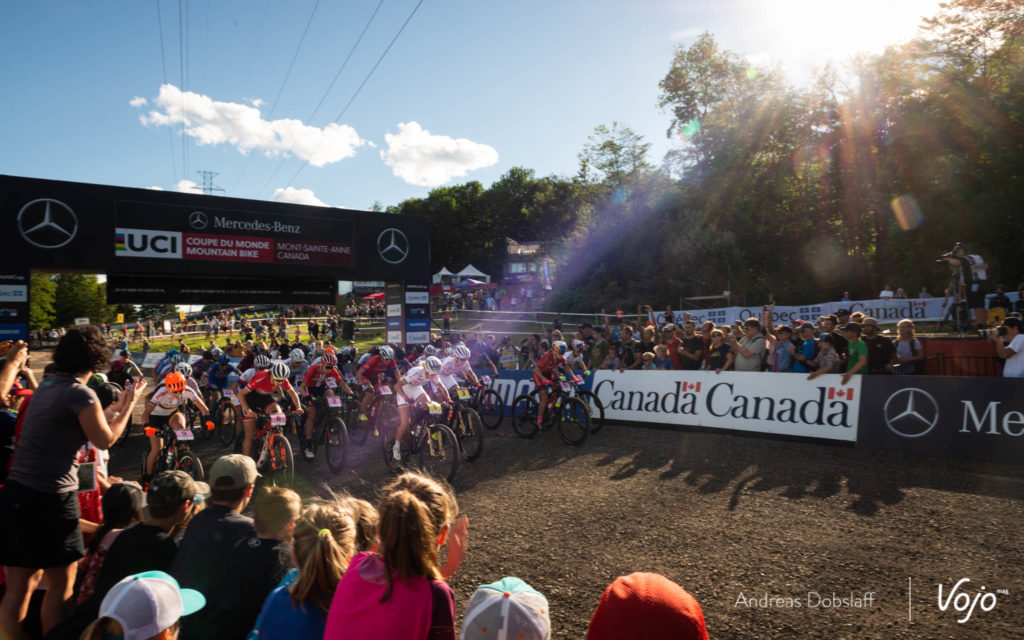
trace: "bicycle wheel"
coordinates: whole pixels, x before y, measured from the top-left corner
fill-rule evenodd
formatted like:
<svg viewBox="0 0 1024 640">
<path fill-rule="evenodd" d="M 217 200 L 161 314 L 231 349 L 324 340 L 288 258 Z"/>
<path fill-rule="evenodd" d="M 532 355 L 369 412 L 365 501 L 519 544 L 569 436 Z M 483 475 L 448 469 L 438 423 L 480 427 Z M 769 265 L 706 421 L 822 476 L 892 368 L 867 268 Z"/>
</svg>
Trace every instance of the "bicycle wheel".
<svg viewBox="0 0 1024 640">
<path fill-rule="evenodd" d="M 141 454 L 140 473 L 141 478 L 147 476 L 147 459 L 151 449 L 148 437 Z M 159 459 L 158 462 L 156 466 L 159 466 Z"/>
<path fill-rule="evenodd" d="M 370 432 L 370 425 L 368 420 L 359 420 L 360 413 L 358 404 L 350 409 L 347 415 L 346 425 L 348 426 L 348 434 L 350 442 L 359 445 L 364 444 Z"/>
<path fill-rule="evenodd" d="M 393 456 L 393 447 L 397 431 L 397 422 L 393 423 L 389 422 L 378 427 L 377 430 L 379 434 L 382 449 L 382 453 L 385 464 L 388 469 L 394 469 L 396 465 Z"/>
<path fill-rule="evenodd" d="M 189 474 L 195 481 L 204 481 L 204 470 L 200 459 L 192 453 L 185 453 L 178 458 L 176 465 L 176 469 L 182 470 Z"/>
<path fill-rule="evenodd" d="M 581 389 L 577 390 L 578 398 L 586 404 L 590 410 L 591 424 L 591 428 L 590 433 L 597 433 L 604 426 L 605 412 L 603 404 L 599 398 L 592 391 Z"/>
<path fill-rule="evenodd" d="M 341 470 L 344 466 L 349 446 L 349 438 L 344 421 L 339 416 L 328 417 L 325 427 L 325 453 L 328 465 L 331 470 L 336 472 Z"/>
<path fill-rule="evenodd" d="M 473 409 L 467 407 L 461 409 L 457 415 L 455 423 L 452 428 L 458 438 L 460 450 L 464 460 L 471 462 L 479 458 L 482 452 L 484 432 L 480 415 Z"/>
<path fill-rule="evenodd" d="M 221 443 L 226 446 L 232 445 L 235 439 L 236 433 L 236 421 L 237 417 L 236 408 L 229 399 L 221 402 L 216 412 L 217 428 L 218 435 Z"/>
<path fill-rule="evenodd" d="M 504 416 L 504 404 L 501 396 L 496 390 L 488 388 L 481 390 L 478 398 L 477 407 L 478 413 L 483 425 L 488 429 L 492 430 L 497 429 L 500 425 Z"/>
<path fill-rule="evenodd" d="M 565 443 L 572 445 L 579 445 L 584 442 L 591 429 L 590 409 L 584 402 L 576 398 L 563 398 L 561 407 L 556 408 L 555 419 L 558 425 L 559 434 Z"/>
<path fill-rule="evenodd" d="M 459 466 L 460 452 L 458 441 L 452 430 L 443 425 L 435 424 L 426 427 L 427 434 L 420 446 L 419 461 L 421 469 L 432 476 L 451 482 L 455 476 Z"/>
<path fill-rule="evenodd" d="M 517 397 L 514 401 L 512 407 L 512 420 L 513 428 L 518 435 L 526 440 L 534 437 L 538 431 L 539 427 L 536 422 L 538 407 L 538 402 L 526 393 Z"/>
<path fill-rule="evenodd" d="M 268 463 L 269 469 L 269 482 L 274 485 L 282 485 L 289 486 L 293 484 L 295 463 L 291 445 L 287 438 L 282 433 L 273 433 L 270 437 L 269 450 L 270 454 Z"/>
<path fill-rule="evenodd" d="M 188 406 L 186 419 L 190 428 L 198 428 L 201 433 L 201 438 L 204 440 L 209 440 L 213 438 L 214 432 L 206 428 L 205 424 L 206 420 L 204 420 L 197 407 L 189 403 Z"/>
</svg>

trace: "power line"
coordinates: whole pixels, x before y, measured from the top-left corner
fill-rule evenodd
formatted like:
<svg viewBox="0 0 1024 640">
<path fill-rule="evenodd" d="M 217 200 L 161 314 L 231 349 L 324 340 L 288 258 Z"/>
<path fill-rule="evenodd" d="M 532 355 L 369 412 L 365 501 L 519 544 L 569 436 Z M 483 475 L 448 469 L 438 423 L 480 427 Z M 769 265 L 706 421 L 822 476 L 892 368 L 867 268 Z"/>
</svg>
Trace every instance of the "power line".
<svg viewBox="0 0 1024 640">
<path fill-rule="evenodd" d="M 306 120 L 307 124 L 311 124 L 315 116 L 332 90 L 367 31 L 383 4 L 385 0 L 380 0 L 375 10 L 370 17 L 329 85 L 311 114 Z M 257 193 L 262 193 L 276 176 L 279 171 L 287 160 L 287 157 L 283 156 L 277 166 L 264 184 Z"/>
<path fill-rule="evenodd" d="M 334 122 L 338 123 L 377 69 L 425 0 L 420 0 L 418 2 L 393 38 L 352 96 L 335 119 Z M 286 186 L 290 186 L 310 162 L 307 158 L 303 163 Z M 318 150 L 320 145 L 316 148 L 311 156 Z"/>
<path fill-rule="evenodd" d="M 269 122 L 286 85 L 312 22 L 321 0 L 316 0 L 313 8 L 292 58 L 285 76 L 274 100 L 268 112 L 266 119 Z M 246 155 L 246 161 L 236 180 L 232 190 L 237 186 L 251 161 L 252 155 L 252 149 Z M 260 32 L 262 34 L 262 23 Z"/>
<path fill-rule="evenodd" d="M 187 178 L 188 172 L 187 165 L 186 132 L 187 118 L 184 105 L 185 81 L 184 46 L 184 33 L 182 13 L 182 0 L 178 0 L 179 8 L 179 53 L 180 75 L 180 103 L 182 119 L 182 143 L 183 165 L 183 179 Z"/>
<path fill-rule="evenodd" d="M 163 84 L 168 85 L 165 55 L 165 49 L 162 25 L 162 11 L 160 5 L 160 0 L 157 0 L 159 37 L 160 39 L 161 57 L 163 77 Z M 177 173 L 176 158 L 174 150 L 174 140 L 172 128 L 168 125 L 168 134 L 172 159 L 173 175 L 172 182 L 177 179 Z"/>
</svg>

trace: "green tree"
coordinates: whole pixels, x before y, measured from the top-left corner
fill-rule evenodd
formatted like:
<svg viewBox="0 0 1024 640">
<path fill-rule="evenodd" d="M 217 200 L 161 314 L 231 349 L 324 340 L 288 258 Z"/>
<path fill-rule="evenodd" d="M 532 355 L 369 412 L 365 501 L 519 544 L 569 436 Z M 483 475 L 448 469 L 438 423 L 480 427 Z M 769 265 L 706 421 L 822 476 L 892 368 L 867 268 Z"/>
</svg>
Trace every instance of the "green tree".
<svg viewBox="0 0 1024 640">
<path fill-rule="evenodd" d="M 52 276 L 34 271 L 30 277 L 30 290 L 29 319 L 30 329 L 44 329 L 56 326 L 56 312 L 54 306 L 57 290 L 57 285 Z"/>
<path fill-rule="evenodd" d="M 584 182 L 599 181 L 614 189 L 653 169 L 647 156 L 651 145 L 629 127 L 613 121 L 611 129 L 604 125 L 598 125 L 579 154 L 579 175 Z"/>
<path fill-rule="evenodd" d="M 153 320 L 155 321 L 166 318 L 177 318 L 177 307 L 172 304 L 142 304 L 139 308 L 138 317 L 142 320 Z"/>
<path fill-rule="evenodd" d="M 99 282 L 97 276 L 93 274 L 60 274 L 55 277 L 56 289 L 54 306 L 57 324 L 62 325 L 71 324 L 76 317 L 88 317 L 91 323 L 96 324 L 110 321 L 113 316 L 113 307 L 106 304 L 105 284 Z"/>
</svg>

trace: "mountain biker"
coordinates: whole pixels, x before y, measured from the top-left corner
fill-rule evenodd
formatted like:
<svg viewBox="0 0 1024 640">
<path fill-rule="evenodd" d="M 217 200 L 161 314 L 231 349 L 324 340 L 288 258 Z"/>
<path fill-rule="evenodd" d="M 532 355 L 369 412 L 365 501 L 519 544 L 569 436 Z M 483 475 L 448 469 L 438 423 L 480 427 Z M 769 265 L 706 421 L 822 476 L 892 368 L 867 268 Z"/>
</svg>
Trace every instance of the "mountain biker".
<svg viewBox="0 0 1024 640">
<path fill-rule="evenodd" d="M 310 366 L 310 364 L 306 357 L 305 352 L 299 348 L 293 348 L 289 354 L 289 367 L 291 371 L 291 377 L 290 381 L 293 386 L 299 386 Z"/>
<path fill-rule="evenodd" d="M 164 358 L 160 360 L 154 368 L 154 381 L 155 385 L 160 385 L 165 375 L 173 370 L 174 365 L 182 361 L 181 355 L 177 349 L 169 349 L 166 353 Z"/>
<path fill-rule="evenodd" d="M 471 354 L 470 349 L 463 344 L 453 346 L 453 357 L 443 359 L 439 377 L 442 386 L 447 389 L 451 398 L 459 384 L 457 377 L 471 382 L 474 386 L 479 384 L 479 380 L 473 371 L 469 361 Z"/>
<path fill-rule="evenodd" d="M 564 356 L 568 348 L 564 341 L 555 341 L 549 350 L 540 357 L 533 370 L 533 381 L 539 391 L 540 401 L 537 418 L 537 425 L 541 424 L 550 398 L 548 388 L 554 384 L 554 374 L 557 369 L 566 370 L 566 360 Z M 568 373 L 576 379 L 570 370 Z"/>
<path fill-rule="evenodd" d="M 309 366 L 300 384 L 301 395 L 306 399 L 306 419 L 304 427 L 304 437 L 300 438 L 303 456 L 308 460 L 315 458 L 309 443 L 313 436 L 313 429 L 316 418 L 316 404 L 311 399 L 322 397 L 332 384 L 327 380 L 333 380 L 335 386 L 348 395 L 354 395 L 352 389 L 346 384 L 336 366 L 338 357 L 332 352 L 325 352 L 319 363 Z"/>
<path fill-rule="evenodd" d="M 356 381 L 369 391 L 380 384 L 380 376 L 390 371 L 396 380 L 400 377 L 394 362 L 394 351 L 390 346 L 384 345 L 379 348 L 377 355 L 371 355 L 356 371 Z M 367 420 L 366 415 L 373 398 L 373 394 L 365 393 L 360 406 L 360 420 Z"/>
<path fill-rule="evenodd" d="M 254 375 L 247 385 L 238 395 L 239 400 L 243 413 L 243 424 L 245 433 L 243 443 L 243 455 L 250 455 L 254 434 L 256 419 L 256 411 L 262 411 L 268 415 L 280 412 L 280 408 L 274 396 L 275 391 L 282 390 L 288 394 L 295 408 L 295 412 L 299 414 L 303 413 L 302 406 L 294 389 L 288 381 L 290 373 L 288 366 L 283 363 L 275 363 L 268 369 Z M 263 460 L 261 455 L 261 465 Z"/>
<path fill-rule="evenodd" d="M 434 382 L 445 402 L 451 402 L 451 398 L 439 378 L 442 367 L 442 361 L 435 356 L 429 356 L 424 360 L 423 365 L 410 368 L 403 377 L 399 379 L 395 386 L 396 398 L 400 420 L 393 449 L 393 457 L 396 462 L 401 462 L 401 442 L 408 428 L 410 421 L 410 412 L 409 403 L 425 403 L 428 398 L 423 386 L 429 382 Z"/>
<path fill-rule="evenodd" d="M 151 398 L 147 401 L 142 423 L 156 429 L 167 426 L 174 430 L 186 429 L 185 417 L 180 410 L 187 401 L 192 401 L 204 417 L 209 415 L 209 410 L 197 392 L 189 387 L 185 378 L 180 372 L 172 371 L 165 376 L 163 385 L 157 389 Z M 146 472 L 142 481 L 148 482 L 153 473 L 157 459 L 163 446 L 163 440 L 155 435 L 149 435 L 150 450 L 146 460 Z"/>
</svg>

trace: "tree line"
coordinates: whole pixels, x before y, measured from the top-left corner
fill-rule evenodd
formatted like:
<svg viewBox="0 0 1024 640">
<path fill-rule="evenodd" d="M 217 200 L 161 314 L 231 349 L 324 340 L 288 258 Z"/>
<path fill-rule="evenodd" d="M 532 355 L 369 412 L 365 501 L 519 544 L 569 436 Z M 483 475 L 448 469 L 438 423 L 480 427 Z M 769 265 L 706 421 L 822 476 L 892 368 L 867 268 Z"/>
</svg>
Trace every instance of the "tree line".
<svg viewBox="0 0 1024 640">
<path fill-rule="evenodd" d="M 755 67 L 733 52 L 722 49 L 710 33 L 676 50 L 658 90 L 657 103 L 668 115 L 667 136 L 677 143 L 660 163 L 650 157 L 650 144 L 624 124 L 597 127 L 580 152 L 577 175 L 537 177 L 530 168 L 514 167 L 488 188 L 475 181 L 434 189 L 425 197 L 406 200 L 386 210 L 430 218 L 432 267 L 474 265 L 500 277 L 505 237 L 541 242 L 556 262 L 556 290 L 550 305 L 565 310 L 630 307 L 638 303 L 662 304 L 728 290 L 756 305 L 769 293 L 790 305 L 836 299 L 845 290 L 856 298 L 874 297 L 886 282 L 913 295 L 923 285 L 940 295 L 950 273 L 934 260 L 959 240 L 987 261 L 993 278 L 1013 287 L 1024 272 L 1024 45 L 1024 4 L 1018 1 L 952 0 L 923 22 L 919 37 L 910 43 L 820 68 L 809 86 L 791 87 L 779 68 Z"/>
</svg>

